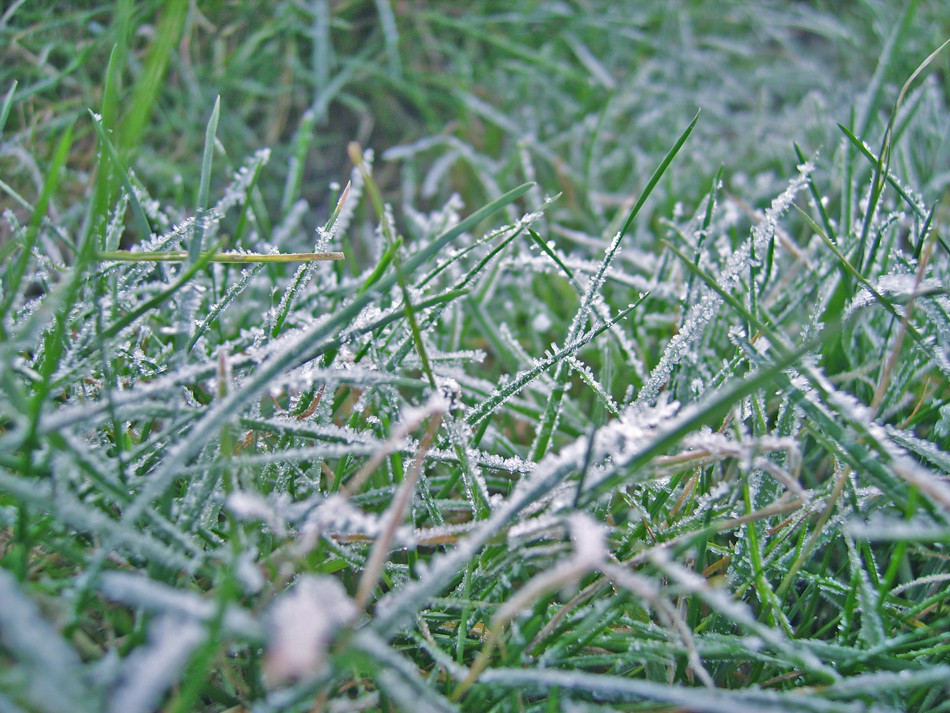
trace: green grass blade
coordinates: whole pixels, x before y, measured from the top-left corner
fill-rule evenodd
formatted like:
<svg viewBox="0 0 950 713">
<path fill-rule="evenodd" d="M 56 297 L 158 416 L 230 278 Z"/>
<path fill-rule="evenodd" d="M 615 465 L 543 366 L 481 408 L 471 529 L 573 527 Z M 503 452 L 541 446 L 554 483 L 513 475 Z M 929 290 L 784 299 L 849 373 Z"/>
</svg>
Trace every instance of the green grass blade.
<svg viewBox="0 0 950 713">
<path fill-rule="evenodd" d="M 193 262 L 197 260 L 202 249 L 204 234 L 204 217 L 208 208 L 211 177 L 217 130 L 220 114 L 220 95 L 215 101 L 206 129 L 204 146 L 196 205 L 195 220 L 192 238 L 189 245 L 188 256 L 189 261 Z"/>
<path fill-rule="evenodd" d="M 12 105 L 18 83 L 15 79 L 11 84 L 11 85 L 0 104 L 0 136 L 2 136 Z"/>
<path fill-rule="evenodd" d="M 163 86 L 165 75 L 174 52 L 181 39 L 189 6 L 188 0 L 167 0 L 162 4 L 161 15 L 154 28 L 153 40 L 150 46 L 143 71 L 134 88 L 129 104 L 129 109 L 122 122 L 119 135 L 119 154 L 124 158 L 130 155 L 140 146 L 149 121 L 154 111 L 160 91 Z"/>
<path fill-rule="evenodd" d="M 293 154 L 289 162 L 287 176 L 281 203 L 281 214 L 285 215 L 289 213 L 294 203 L 300 195 L 301 185 L 307 158 L 307 154 L 315 138 L 314 128 L 316 115 L 311 111 L 306 111 L 301 119 L 293 145 Z"/>
<path fill-rule="evenodd" d="M 73 141 L 73 128 L 71 124 L 61 135 L 56 145 L 51 163 L 47 172 L 41 193 L 21 244 L 11 240 L 3 249 L 0 258 L 4 260 L 15 250 L 19 249 L 20 253 L 3 272 L 3 298 L 0 302 L 0 337 L 7 337 L 2 327 L 2 322 L 16 299 L 29 264 L 33 257 L 33 251 L 43 225 L 49 204 L 57 190 Z"/>
</svg>

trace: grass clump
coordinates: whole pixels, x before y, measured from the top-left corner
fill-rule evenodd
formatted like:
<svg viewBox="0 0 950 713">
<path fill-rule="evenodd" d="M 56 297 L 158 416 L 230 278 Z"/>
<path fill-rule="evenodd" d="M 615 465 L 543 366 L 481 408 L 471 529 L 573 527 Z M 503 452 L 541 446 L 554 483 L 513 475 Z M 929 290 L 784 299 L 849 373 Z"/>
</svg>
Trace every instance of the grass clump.
<svg viewBox="0 0 950 713">
<path fill-rule="evenodd" d="M 0 709 L 13 711 L 372 710 L 499 711 L 946 711 L 950 502 L 950 320 L 946 196 L 948 143 L 946 21 L 928 7 L 869 3 L 835 16 L 819 3 L 626 8 L 617 3 L 506 3 L 272 2 L 266 17 L 245 6 L 168 3 L 64 4 L 55 15 L 15 2 L 0 21 L 5 48 L 0 126 L 3 215 L 0 297 Z"/>
</svg>

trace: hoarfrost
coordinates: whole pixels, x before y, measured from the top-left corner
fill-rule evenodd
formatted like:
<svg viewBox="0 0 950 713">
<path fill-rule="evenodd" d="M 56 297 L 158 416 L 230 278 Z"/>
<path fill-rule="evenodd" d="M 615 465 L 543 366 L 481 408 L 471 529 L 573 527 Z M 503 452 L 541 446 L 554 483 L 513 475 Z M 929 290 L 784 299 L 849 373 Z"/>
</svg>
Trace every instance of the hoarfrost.
<svg viewBox="0 0 950 713">
<path fill-rule="evenodd" d="M 574 549 L 574 559 L 592 566 L 605 560 L 607 553 L 605 527 L 585 513 L 577 512 L 568 516 L 568 522 Z"/>
<path fill-rule="evenodd" d="M 358 613 L 354 604 L 338 581 L 330 576 L 307 575 L 300 578 L 289 592 L 278 595 L 269 612 L 269 631 L 264 664 L 265 673 L 270 684 L 277 685 L 297 678 L 319 674 L 325 665 L 326 653 L 336 633 Z"/>
<path fill-rule="evenodd" d="M 690 357 L 696 345 L 721 306 L 722 298 L 715 290 L 707 286 L 696 304 L 689 309 L 678 332 L 670 341 L 637 397 L 636 402 L 641 404 L 653 402 L 669 379 L 674 367 Z M 717 280 L 723 290 L 730 291 L 735 288 L 751 263 L 752 255 L 764 254 L 778 227 L 778 220 L 789 208 L 798 192 L 807 185 L 808 176 L 814 171 L 814 164 L 807 162 L 798 167 L 799 174 L 790 181 L 786 189 L 773 200 L 769 208 L 752 230 L 751 236 L 729 256 Z"/>
<path fill-rule="evenodd" d="M 228 496 L 226 504 L 228 508 L 238 519 L 247 520 L 263 520 L 275 534 L 282 537 L 286 535 L 286 525 L 267 501 L 261 496 L 243 491 L 235 491 Z"/>
<path fill-rule="evenodd" d="M 919 281 L 916 275 L 910 273 L 885 275 L 879 278 L 872 288 L 880 295 L 886 296 L 900 303 L 923 296 L 941 295 L 945 293 L 945 286 L 935 278 L 929 278 Z M 853 299 L 844 312 L 849 317 L 854 311 L 875 303 L 877 298 L 869 288 L 863 288 Z"/>
<path fill-rule="evenodd" d="M 854 519 L 845 523 L 845 530 L 850 537 L 860 540 L 867 540 L 873 542 L 899 541 L 922 542 L 945 540 L 950 534 L 950 528 L 929 518 L 919 516 L 909 520 L 879 513 L 875 513 L 865 520 Z"/>
<path fill-rule="evenodd" d="M 251 594 L 257 594 L 263 589 L 266 583 L 264 576 L 256 562 L 258 554 L 257 547 L 249 547 L 238 556 L 235 568 L 235 575 L 246 593 Z"/>
<path fill-rule="evenodd" d="M 346 537 L 364 537 L 368 539 L 375 539 L 381 535 L 385 529 L 385 524 L 379 516 L 367 513 L 355 507 L 342 495 L 334 494 L 327 498 L 307 515 L 302 528 L 305 535 L 311 536 L 315 534 L 324 533 Z M 415 544 L 412 530 L 407 526 L 400 526 L 395 533 L 394 542 L 406 546 L 411 546 Z"/>
<path fill-rule="evenodd" d="M 215 616 L 218 606 L 215 601 L 203 598 L 195 593 L 177 589 L 143 576 L 124 572 L 105 572 L 100 577 L 99 588 L 109 599 L 172 619 L 208 622 Z M 222 623 L 225 632 L 259 641 L 263 636 L 259 624 L 249 612 L 234 603 L 226 609 Z"/>
<path fill-rule="evenodd" d="M 549 316 L 544 312 L 538 312 L 532 321 L 532 328 L 534 331 L 539 333 L 547 331 L 553 324 Z"/>
<path fill-rule="evenodd" d="M 149 627 L 149 636 L 147 644 L 134 650 L 124 662 L 122 680 L 112 695 L 108 711 L 112 713 L 149 713 L 157 708 L 164 693 L 176 682 L 195 648 L 202 644 L 206 637 L 204 627 L 194 621 L 173 616 L 163 616 L 154 620 Z"/>
<path fill-rule="evenodd" d="M 414 224 L 419 233 L 426 239 L 433 238 L 457 225 L 460 219 L 459 213 L 463 206 L 461 198 L 457 193 L 453 193 L 441 209 L 425 214 L 415 210 L 410 205 L 404 208 L 407 216 Z"/>
<path fill-rule="evenodd" d="M 260 168 L 268 162 L 270 157 L 270 149 L 266 148 L 257 151 L 233 174 L 231 182 L 226 189 L 223 196 L 216 204 L 214 209 L 216 213 L 223 215 L 231 208 L 244 202 L 247 198 L 247 194 L 254 176 Z"/>
<path fill-rule="evenodd" d="M 95 708 L 77 674 L 81 669 L 81 664 L 78 656 L 43 617 L 38 607 L 20 588 L 13 575 L 0 567 L 0 639 L 5 649 L 37 673 L 30 678 L 35 682 L 28 694 L 30 700 L 39 708 L 57 713 L 67 713 L 74 710 L 90 710 Z"/>
</svg>

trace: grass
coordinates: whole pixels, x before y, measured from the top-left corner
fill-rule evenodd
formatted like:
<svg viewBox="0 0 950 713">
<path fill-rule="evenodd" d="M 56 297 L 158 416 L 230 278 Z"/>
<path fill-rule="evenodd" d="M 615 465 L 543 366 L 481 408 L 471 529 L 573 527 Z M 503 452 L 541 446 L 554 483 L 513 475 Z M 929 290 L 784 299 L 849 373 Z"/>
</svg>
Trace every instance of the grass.
<svg viewBox="0 0 950 713">
<path fill-rule="evenodd" d="M 0 21 L 0 624 L 0 709 L 7 711 L 729 711 L 948 711 L 950 596 L 950 253 L 948 215 L 948 19 L 928 4 L 724 3 L 396 3 L 361 0 L 228 4 L 120 0 L 116 3 L 11 4 Z"/>
</svg>

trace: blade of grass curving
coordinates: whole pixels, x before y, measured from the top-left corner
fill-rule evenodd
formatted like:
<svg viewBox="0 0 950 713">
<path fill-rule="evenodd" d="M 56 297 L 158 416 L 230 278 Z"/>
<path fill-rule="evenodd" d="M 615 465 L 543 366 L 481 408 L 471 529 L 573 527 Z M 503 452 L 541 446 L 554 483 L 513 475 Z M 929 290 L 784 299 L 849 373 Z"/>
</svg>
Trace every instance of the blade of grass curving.
<svg viewBox="0 0 950 713">
<path fill-rule="evenodd" d="M 373 287 L 381 278 L 392 263 L 403 244 L 402 237 L 398 237 L 395 241 L 387 247 L 381 256 L 376 266 L 357 291 L 357 295 L 364 293 Z"/>
<path fill-rule="evenodd" d="M 866 255 L 864 251 L 866 243 L 881 195 L 889 174 L 890 160 L 894 128 L 900 107 L 910 87 L 917 77 L 933 62 L 943 49 L 950 45 L 950 40 L 947 40 L 924 60 L 904 83 L 890 114 L 878 158 L 874 166 L 871 191 L 858 243 L 860 257 L 859 266 L 862 272 L 868 270 L 874 262 L 878 245 L 876 240 Z M 909 3 L 907 14 L 911 14 L 914 3 Z"/>
</svg>

